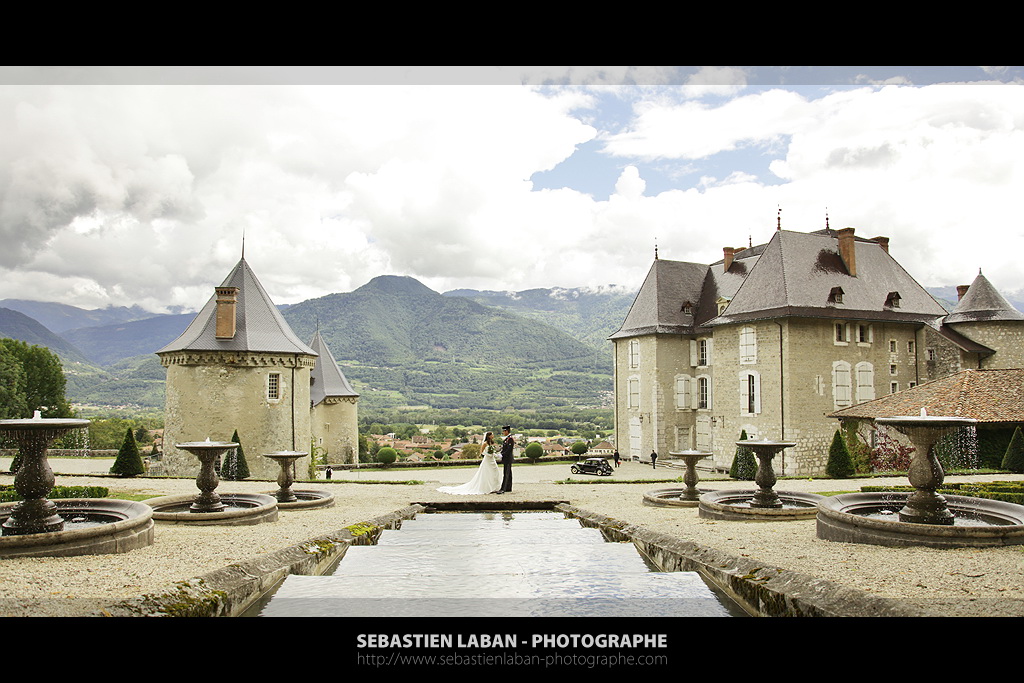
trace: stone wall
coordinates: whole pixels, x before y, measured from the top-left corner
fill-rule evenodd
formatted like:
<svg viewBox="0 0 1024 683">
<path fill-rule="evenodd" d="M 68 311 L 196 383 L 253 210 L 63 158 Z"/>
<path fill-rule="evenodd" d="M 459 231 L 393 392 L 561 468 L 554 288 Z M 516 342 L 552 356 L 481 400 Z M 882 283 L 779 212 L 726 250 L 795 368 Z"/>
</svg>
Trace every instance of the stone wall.
<svg viewBox="0 0 1024 683">
<path fill-rule="evenodd" d="M 309 451 L 310 437 L 309 381 L 311 364 L 304 356 L 263 354 L 205 354 L 201 363 L 192 358 L 161 359 L 167 367 L 163 466 L 165 473 L 172 476 L 196 476 L 200 465 L 196 457 L 174 447 L 179 443 L 204 440 L 229 441 L 236 429 L 251 473 L 254 478 L 276 479 L 279 471 L 277 464 L 261 456 L 266 453 L 285 450 Z M 271 373 L 277 373 L 280 384 L 277 399 L 268 399 L 268 381 Z M 296 461 L 296 471 L 303 477 L 308 467 L 308 457 Z"/>
</svg>

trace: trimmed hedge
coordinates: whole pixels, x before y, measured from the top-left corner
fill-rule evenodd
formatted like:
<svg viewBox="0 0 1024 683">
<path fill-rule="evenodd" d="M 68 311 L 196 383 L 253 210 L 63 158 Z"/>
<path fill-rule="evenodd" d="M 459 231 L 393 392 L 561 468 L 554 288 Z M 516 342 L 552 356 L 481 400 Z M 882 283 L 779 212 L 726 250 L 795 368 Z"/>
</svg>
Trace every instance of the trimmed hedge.
<svg viewBox="0 0 1024 683">
<path fill-rule="evenodd" d="M 46 497 L 50 499 L 83 498 L 105 498 L 109 496 L 109 488 L 97 486 L 54 486 Z M 1 485 L 0 490 L 0 503 L 21 501 L 22 499 L 13 485 Z"/>
<path fill-rule="evenodd" d="M 1024 505 L 1024 482 L 1008 481 L 998 481 L 981 483 L 973 482 L 951 483 L 944 484 L 936 493 L 989 499 Z M 913 492 L 915 487 L 906 486 L 861 486 L 861 492 Z"/>
</svg>

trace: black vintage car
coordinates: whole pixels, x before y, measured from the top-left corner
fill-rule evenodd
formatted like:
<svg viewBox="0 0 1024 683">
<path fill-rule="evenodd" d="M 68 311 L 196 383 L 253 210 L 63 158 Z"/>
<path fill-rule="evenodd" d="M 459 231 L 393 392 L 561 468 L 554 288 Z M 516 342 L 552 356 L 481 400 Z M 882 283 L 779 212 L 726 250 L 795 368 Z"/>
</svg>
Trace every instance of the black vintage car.
<svg viewBox="0 0 1024 683">
<path fill-rule="evenodd" d="M 608 461 L 603 458 L 589 458 L 571 465 L 571 472 L 575 474 L 586 473 L 584 474 L 611 475 L 613 470 Z"/>
</svg>

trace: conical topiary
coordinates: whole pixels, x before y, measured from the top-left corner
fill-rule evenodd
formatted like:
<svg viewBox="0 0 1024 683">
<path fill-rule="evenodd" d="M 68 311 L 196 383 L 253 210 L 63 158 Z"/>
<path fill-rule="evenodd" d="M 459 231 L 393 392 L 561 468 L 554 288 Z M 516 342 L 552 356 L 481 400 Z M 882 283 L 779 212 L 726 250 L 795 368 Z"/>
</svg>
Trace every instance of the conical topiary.
<svg viewBox="0 0 1024 683">
<path fill-rule="evenodd" d="M 128 427 L 125 438 L 120 448 L 117 456 L 109 471 L 112 474 L 123 477 L 133 477 L 143 474 L 145 470 L 138 446 L 132 429 Z"/>
<path fill-rule="evenodd" d="M 846 478 L 852 476 L 855 472 L 855 470 L 850 452 L 839 430 L 837 430 L 834 435 L 829 451 L 829 455 L 826 467 L 826 475 L 830 478 Z"/>
<path fill-rule="evenodd" d="M 227 480 L 240 480 L 248 478 L 250 474 L 242 446 L 236 429 L 230 441 L 240 444 L 238 447 L 227 452 L 224 456 L 220 471 L 221 478 Z"/>
<path fill-rule="evenodd" d="M 750 448 L 743 446 L 737 446 L 733 461 L 730 469 L 729 476 L 734 479 L 743 480 L 754 480 L 757 472 L 757 463 L 753 452 Z M 744 442 L 748 438 L 745 430 L 741 430 L 740 440 Z"/>
<path fill-rule="evenodd" d="M 1019 426 L 1015 430 L 1005 453 L 1002 463 L 1002 468 L 1015 473 L 1024 473 L 1024 437 Z"/>
</svg>

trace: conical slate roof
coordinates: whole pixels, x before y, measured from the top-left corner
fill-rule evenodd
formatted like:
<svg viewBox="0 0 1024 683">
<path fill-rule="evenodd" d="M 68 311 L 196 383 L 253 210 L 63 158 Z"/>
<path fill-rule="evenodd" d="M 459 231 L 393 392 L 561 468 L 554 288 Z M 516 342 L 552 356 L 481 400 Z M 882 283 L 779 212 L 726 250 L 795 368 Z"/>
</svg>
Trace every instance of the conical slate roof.
<svg viewBox="0 0 1024 683">
<path fill-rule="evenodd" d="M 216 339 L 216 294 L 212 297 L 179 337 L 155 353 L 159 354 L 177 351 L 242 351 L 315 355 L 315 351 L 301 341 L 291 329 L 243 257 L 220 286 L 238 288 L 236 308 L 236 332 L 232 339 Z"/>
<path fill-rule="evenodd" d="M 313 406 L 317 405 L 329 397 L 358 397 L 359 394 L 355 392 L 338 366 L 333 356 L 322 337 L 318 329 L 309 345 L 319 355 L 315 366 L 311 372 L 310 398 Z"/>
<path fill-rule="evenodd" d="M 945 324 L 984 321 L 995 321 L 1024 320 L 1024 314 L 1013 307 L 980 272 L 977 277 L 954 309 L 944 320 Z"/>
</svg>

